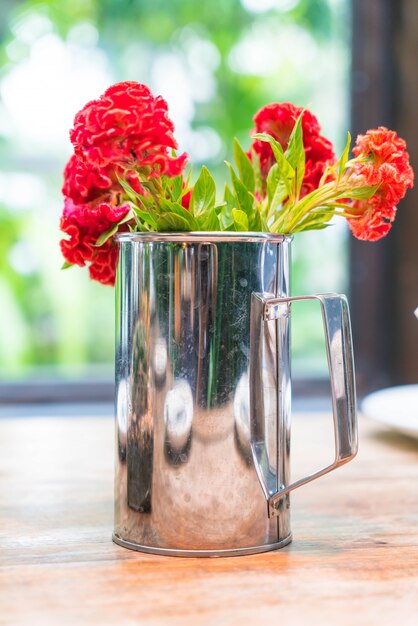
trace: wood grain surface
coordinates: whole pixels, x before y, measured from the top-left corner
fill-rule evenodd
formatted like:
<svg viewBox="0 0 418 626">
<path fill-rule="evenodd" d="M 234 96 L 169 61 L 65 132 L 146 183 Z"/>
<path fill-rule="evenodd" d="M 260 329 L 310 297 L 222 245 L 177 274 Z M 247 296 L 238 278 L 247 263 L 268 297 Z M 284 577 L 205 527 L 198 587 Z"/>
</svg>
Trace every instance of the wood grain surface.
<svg viewBox="0 0 418 626">
<path fill-rule="evenodd" d="M 10 626 L 65 625 L 131 625 L 142 624 L 184 626 L 253 624 L 366 626 L 378 625 L 415 626 L 418 622 L 418 442 L 386 431 L 362 419 L 359 455 L 352 463 L 295 492 L 292 497 L 293 544 L 281 550 L 254 556 L 214 559 L 193 559 L 151 556 L 126 550 L 112 544 L 113 426 L 111 419 L 79 418 L 0 419 L 0 624 Z M 329 415 L 313 414 L 298 415 L 294 421 L 294 439 L 298 443 L 293 475 L 313 469 L 330 453 L 323 434 L 329 431 Z"/>
</svg>

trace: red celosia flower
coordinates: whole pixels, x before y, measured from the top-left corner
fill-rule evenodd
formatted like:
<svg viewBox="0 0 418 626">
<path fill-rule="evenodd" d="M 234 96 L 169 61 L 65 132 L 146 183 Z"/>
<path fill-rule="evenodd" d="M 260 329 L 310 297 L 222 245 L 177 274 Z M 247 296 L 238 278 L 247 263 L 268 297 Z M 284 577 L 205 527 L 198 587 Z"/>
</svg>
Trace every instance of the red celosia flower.
<svg viewBox="0 0 418 626">
<path fill-rule="evenodd" d="M 107 203 L 103 202 L 99 204 L 94 208 L 90 206 L 81 204 L 76 205 L 71 199 L 67 198 L 60 224 L 61 230 L 68 235 L 67 239 L 61 240 L 60 245 L 62 253 L 67 262 L 81 266 L 89 265 L 89 275 L 104 284 L 113 285 L 114 283 L 118 255 L 117 247 L 111 238 L 99 248 L 95 246 L 98 237 L 112 226 L 122 220 L 130 209 L 129 204 L 124 204 L 118 207 L 114 207 Z"/>
<path fill-rule="evenodd" d="M 75 153 L 88 164 L 101 168 L 111 165 L 130 169 L 142 167 L 150 167 L 150 175 L 163 174 L 170 176 L 178 175 L 184 168 L 187 157 L 186 153 L 174 158 L 170 152 L 178 147 L 173 135 L 174 125 L 168 117 L 167 103 L 159 96 L 155 98 L 147 87 L 131 80 L 113 85 L 98 99 L 90 102 L 76 115 L 73 128 L 70 132 L 70 137 L 75 149 Z"/>
<path fill-rule="evenodd" d="M 135 171 L 129 170 L 125 172 L 119 166 L 103 168 L 98 168 L 91 165 L 87 164 L 74 154 L 69 160 L 64 170 L 64 181 L 62 189 L 64 196 L 70 198 L 77 204 L 96 204 L 99 202 L 109 202 L 112 204 L 117 204 L 119 196 L 123 195 L 123 190 L 116 177 L 124 178 L 137 193 L 146 194 Z"/>
<path fill-rule="evenodd" d="M 405 195 L 408 188 L 413 186 L 414 174 L 409 162 L 409 156 L 406 150 L 406 142 L 393 131 L 383 127 L 367 131 L 366 135 L 361 135 L 357 137 L 356 145 L 353 149 L 353 153 L 357 159 L 354 170 L 356 175 L 363 177 L 368 185 L 380 185 L 375 195 L 370 199 L 372 203 L 379 204 L 385 203 L 394 207 Z"/>
<path fill-rule="evenodd" d="M 100 235 L 121 219 L 130 208 L 127 204 L 120 205 L 125 193 L 117 178 L 124 178 L 137 193 L 147 195 L 138 178 L 138 171 L 143 168 L 142 173 L 149 177 L 158 175 L 177 176 L 184 168 L 188 155 L 173 156 L 172 151 L 177 145 L 172 133 L 174 128 L 167 114 L 167 103 L 160 97 L 154 97 L 146 86 L 133 82 L 124 82 L 112 86 L 98 99 L 87 104 L 76 116 L 70 136 L 75 148 L 75 154 L 70 159 L 64 171 L 63 193 L 65 197 L 65 206 L 60 227 L 70 237 L 61 241 L 61 249 L 68 262 L 83 265 L 89 263 L 90 276 L 106 284 L 113 284 L 117 257 L 117 249 L 110 240 L 99 248 L 94 245 Z"/>
<path fill-rule="evenodd" d="M 87 164 L 74 154 L 69 160 L 64 170 L 64 181 L 62 189 L 64 196 L 70 198 L 76 203 L 88 203 L 96 200 L 104 196 L 109 191 L 113 184 L 109 171 L 105 169 L 101 169 Z"/>
<path fill-rule="evenodd" d="M 358 136 L 353 152 L 356 158 L 354 166 L 354 176 L 361 178 L 365 185 L 378 186 L 374 195 L 366 200 L 356 200 L 351 203 L 351 208 L 358 217 L 348 220 L 351 231 L 359 239 L 374 241 L 379 239 L 387 234 L 396 215 L 396 205 L 405 195 L 408 188 L 413 186 L 414 174 L 410 165 L 405 141 L 397 136 L 396 132 L 389 130 L 384 127 L 367 131 L 365 135 Z"/>
<path fill-rule="evenodd" d="M 349 226 L 351 231 L 355 237 L 361 240 L 376 241 L 388 234 L 396 215 L 396 208 L 393 206 L 390 212 L 387 207 L 383 207 L 384 211 L 379 211 L 378 207 L 367 200 L 357 200 L 353 202 L 352 206 L 360 216 L 352 219 L 348 219 Z"/>
<path fill-rule="evenodd" d="M 105 244 L 98 248 L 94 260 L 89 267 L 89 274 L 91 278 L 109 286 L 114 286 L 116 274 L 116 270 L 119 256 L 119 249 L 113 240 L 108 240 Z"/>
<path fill-rule="evenodd" d="M 304 110 L 302 121 L 303 139 L 306 158 L 306 164 L 301 195 L 305 195 L 317 187 L 327 165 L 335 161 L 335 156 L 331 142 L 320 134 L 320 126 L 316 117 L 309 110 Z M 274 137 L 282 146 L 286 150 L 291 133 L 296 122 L 303 109 L 289 103 L 272 103 L 260 109 L 254 117 L 255 126 L 252 133 L 267 133 Z M 251 149 L 259 156 L 262 176 L 266 178 L 270 168 L 275 162 L 273 153 L 268 143 L 260 140 L 256 140 L 252 143 L 249 155 L 251 156 Z"/>
</svg>

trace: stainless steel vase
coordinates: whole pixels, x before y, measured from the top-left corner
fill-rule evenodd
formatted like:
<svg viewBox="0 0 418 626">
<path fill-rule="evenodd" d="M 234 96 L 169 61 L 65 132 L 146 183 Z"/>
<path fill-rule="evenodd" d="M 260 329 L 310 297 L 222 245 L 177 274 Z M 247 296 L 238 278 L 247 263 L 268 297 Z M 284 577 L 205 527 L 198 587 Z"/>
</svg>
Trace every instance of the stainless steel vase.
<svg viewBox="0 0 418 626">
<path fill-rule="evenodd" d="M 289 491 L 349 461 L 357 452 L 357 433 L 354 380 L 349 313 L 344 296 L 332 294 L 291 298 L 289 294 L 289 237 L 259 233 L 135 233 L 119 235 L 120 255 L 116 291 L 116 400 L 117 428 L 114 541 L 128 548 L 168 555 L 191 556 L 213 556 L 247 554 L 280 548 L 291 541 Z M 335 461 L 327 467 L 291 485 L 289 473 L 291 383 L 289 356 L 289 337 L 292 300 L 316 298 L 322 307 L 332 391 L 336 448 Z"/>
</svg>

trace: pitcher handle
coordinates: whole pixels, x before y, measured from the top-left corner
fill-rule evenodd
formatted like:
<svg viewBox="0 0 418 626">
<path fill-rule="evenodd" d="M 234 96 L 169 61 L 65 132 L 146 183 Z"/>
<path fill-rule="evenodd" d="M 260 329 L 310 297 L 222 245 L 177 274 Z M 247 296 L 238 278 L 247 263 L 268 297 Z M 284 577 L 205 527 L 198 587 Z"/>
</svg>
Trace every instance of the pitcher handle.
<svg viewBox="0 0 418 626">
<path fill-rule="evenodd" d="M 356 401 L 351 330 L 348 304 L 345 295 L 329 294 L 276 298 L 254 293 L 252 297 L 251 358 L 255 356 L 253 347 L 257 346 L 256 353 L 259 353 L 260 334 L 257 330 L 257 324 L 260 331 L 260 316 L 262 322 L 276 320 L 288 315 L 289 304 L 295 301 L 310 300 L 318 300 L 321 305 L 331 386 L 332 405 L 335 442 L 335 459 L 331 464 L 289 485 L 284 485 L 273 493 L 268 494 L 266 486 L 262 484 L 264 493 L 268 495 L 269 515 L 276 515 L 281 499 L 291 491 L 327 473 L 348 462 L 356 455 L 358 447 Z M 254 376 L 250 376 L 251 382 L 250 395 L 251 411 L 256 410 L 257 401 L 261 390 L 256 388 Z M 257 465 L 257 455 L 254 455 L 258 475 L 262 481 L 262 473 Z M 259 356 L 256 356 L 251 368 L 259 366 Z"/>
</svg>

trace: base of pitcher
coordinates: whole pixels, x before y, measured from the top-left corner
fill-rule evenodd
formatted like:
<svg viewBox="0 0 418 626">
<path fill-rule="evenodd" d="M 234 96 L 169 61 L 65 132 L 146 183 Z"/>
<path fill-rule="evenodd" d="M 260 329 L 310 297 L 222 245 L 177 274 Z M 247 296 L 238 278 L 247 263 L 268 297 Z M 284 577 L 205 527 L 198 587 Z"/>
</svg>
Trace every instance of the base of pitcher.
<svg viewBox="0 0 418 626">
<path fill-rule="evenodd" d="M 138 544 L 122 539 L 114 532 L 111 539 L 117 544 L 125 548 L 132 550 L 164 556 L 189 557 L 195 558 L 198 557 L 228 557 L 250 555 L 276 550 L 284 547 L 292 541 L 292 533 L 280 541 L 268 544 L 246 548 L 242 548 L 218 550 L 186 550 L 154 547 Z"/>
</svg>

